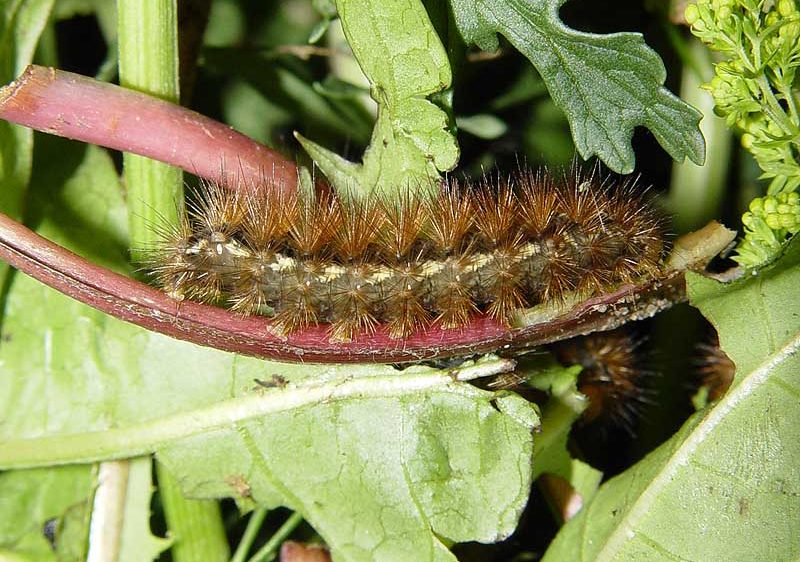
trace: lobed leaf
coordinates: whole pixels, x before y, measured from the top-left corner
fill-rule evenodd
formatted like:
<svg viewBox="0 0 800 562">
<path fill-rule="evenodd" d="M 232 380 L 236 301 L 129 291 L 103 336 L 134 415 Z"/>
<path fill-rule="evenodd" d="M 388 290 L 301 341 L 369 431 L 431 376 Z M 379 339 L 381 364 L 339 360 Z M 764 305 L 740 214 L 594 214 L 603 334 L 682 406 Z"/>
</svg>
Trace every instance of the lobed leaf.
<svg viewBox="0 0 800 562">
<path fill-rule="evenodd" d="M 700 165 L 705 159 L 705 145 L 698 126 L 701 114 L 662 87 L 667 73 L 658 55 L 647 47 L 639 33 L 619 33 L 601 35 L 579 32 L 564 25 L 558 17 L 558 8 L 567 0 L 451 0 L 456 23 L 466 42 L 476 44 L 484 50 L 496 50 L 498 46 L 497 33 L 503 34 L 534 65 L 544 80 L 554 101 L 566 114 L 578 152 L 585 160 L 595 154 L 617 173 L 633 172 L 635 159 L 630 143 L 634 127 L 645 125 L 675 160 L 688 158 Z"/>
</svg>

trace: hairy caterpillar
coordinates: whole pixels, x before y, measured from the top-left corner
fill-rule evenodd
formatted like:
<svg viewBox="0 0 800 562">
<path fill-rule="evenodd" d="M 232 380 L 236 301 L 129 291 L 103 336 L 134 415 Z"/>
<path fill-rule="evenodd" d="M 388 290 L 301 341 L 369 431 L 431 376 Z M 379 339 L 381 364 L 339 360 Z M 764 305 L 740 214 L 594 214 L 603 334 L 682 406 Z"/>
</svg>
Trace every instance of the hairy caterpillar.
<svg viewBox="0 0 800 562">
<path fill-rule="evenodd" d="M 621 284 L 659 275 L 665 246 L 661 217 L 627 184 L 614 188 L 592 176 L 573 175 L 558 181 L 546 175 L 523 171 L 499 182 L 484 180 L 473 186 L 446 180 L 436 196 L 422 196 L 407 189 L 395 198 L 381 197 L 352 198 L 323 194 L 315 197 L 269 189 L 238 194 L 207 182 L 178 228 L 162 228 L 162 242 L 150 250 L 146 265 L 160 286 L 175 298 L 220 304 L 242 313 L 272 316 L 271 329 L 284 336 L 326 323 L 331 341 L 349 341 L 358 335 L 384 328 L 393 339 L 403 339 L 436 325 L 447 330 L 465 326 L 474 315 L 486 314 L 509 326 L 516 311 L 545 302 L 560 302 L 570 293 L 599 294 Z"/>
<path fill-rule="evenodd" d="M 605 422 L 623 429 L 632 434 L 634 425 L 639 415 L 642 406 L 647 403 L 647 392 L 642 383 L 654 373 L 644 367 L 645 362 L 641 352 L 643 340 L 628 330 L 619 328 L 612 331 L 597 333 L 556 343 L 548 347 L 559 361 L 566 365 L 580 364 L 583 368 L 578 380 L 578 390 L 588 398 L 589 404 L 582 416 L 583 423 Z"/>
</svg>

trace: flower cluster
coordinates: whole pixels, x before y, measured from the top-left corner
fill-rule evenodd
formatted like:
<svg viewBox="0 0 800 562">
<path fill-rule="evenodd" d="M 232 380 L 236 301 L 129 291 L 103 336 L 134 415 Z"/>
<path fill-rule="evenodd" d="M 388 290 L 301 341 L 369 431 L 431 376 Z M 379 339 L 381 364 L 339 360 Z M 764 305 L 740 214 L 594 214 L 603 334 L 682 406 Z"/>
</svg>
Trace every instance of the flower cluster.
<svg viewBox="0 0 800 562">
<path fill-rule="evenodd" d="M 698 0 L 687 7 L 685 14 L 694 34 L 711 48 L 723 54 L 727 59 L 716 65 L 715 77 L 705 87 L 714 97 L 717 112 L 726 118 L 728 125 L 742 132 L 742 145 L 752 153 L 763 172 L 763 178 L 771 180 L 767 198 L 754 201 L 744 218 L 745 238 L 739 249 L 737 261 L 747 266 L 755 266 L 770 260 L 777 254 L 786 235 L 797 231 L 783 226 L 784 216 L 793 216 L 769 211 L 768 207 L 786 205 L 784 194 L 792 194 L 800 185 L 800 163 L 797 156 L 800 143 L 800 118 L 797 93 L 793 86 L 800 59 L 800 11 L 795 0 Z"/>
<path fill-rule="evenodd" d="M 789 193 L 783 192 L 778 194 L 754 199 L 749 206 L 749 211 L 744 214 L 742 220 L 748 234 L 738 248 L 738 257 L 740 262 L 747 263 L 763 263 L 773 258 L 780 250 L 786 238 L 800 232 L 800 195 L 796 192 Z"/>
</svg>

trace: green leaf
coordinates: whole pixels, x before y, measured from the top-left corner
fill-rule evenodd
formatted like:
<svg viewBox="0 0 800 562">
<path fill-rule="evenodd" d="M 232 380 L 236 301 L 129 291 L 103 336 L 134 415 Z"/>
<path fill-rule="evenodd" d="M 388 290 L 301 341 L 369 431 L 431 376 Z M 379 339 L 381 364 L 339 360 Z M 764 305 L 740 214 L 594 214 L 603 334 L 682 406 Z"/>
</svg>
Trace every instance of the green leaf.
<svg viewBox="0 0 800 562">
<path fill-rule="evenodd" d="M 12 279 L 7 299 L 0 352 L 4 375 L 0 384 L 1 442 L 34 426 L 41 433 L 86 422 L 86 415 L 104 416 L 102 411 L 84 412 L 82 404 L 87 396 L 104 395 L 119 363 L 103 346 L 114 343 L 111 330 L 106 330 L 108 318 L 61 295 L 20 274 L 15 274 Z M 48 164 L 35 167 L 28 199 L 28 224 L 37 225 L 45 235 L 71 247 L 93 261 L 121 271 L 129 271 L 126 261 L 127 249 L 126 214 L 118 178 L 112 161 L 104 150 L 42 135 L 37 137 L 35 161 Z M 0 491 L 0 521 L 13 521 L 15 529 L 29 533 L 38 550 L 31 560 L 55 560 L 54 553 L 42 534 L 44 520 L 55 518 L 57 560 L 85 561 L 96 468 L 83 466 L 5 472 L 2 478 L 33 491 L 30 499 Z M 14 554 L 22 554 L 28 538 L 13 542 Z M 138 502 L 143 500 L 149 522 L 149 493 L 144 497 L 137 491 Z M 4 445 L 0 445 L 0 460 L 6 456 Z M 11 514 L 8 507 L 19 510 Z"/>
<path fill-rule="evenodd" d="M 15 79 L 32 60 L 40 36 L 47 22 L 55 0 L 0 0 L 0 83 L 5 84 Z M 0 210 L 12 217 L 17 218 L 21 217 L 24 192 L 30 177 L 33 145 L 33 135 L 32 130 L 0 120 Z M 0 269 L 0 279 L 4 278 L 8 269 L 3 265 Z"/>
<path fill-rule="evenodd" d="M 800 318 L 800 303 L 795 296 L 800 277 L 800 243 L 795 242 L 781 261 L 756 275 L 727 285 L 693 274 L 687 276 L 690 300 L 717 326 L 723 350 L 734 360 L 738 369 L 733 386 L 718 402 L 693 416 L 675 436 L 632 468 L 603 485 L 593 501 L 558 534 L 544 560 L 609 561 L 646 560 L 650 562 L 682 560 L 771 561 L 797 560 L 800 549 L 796 523 L 800 518 Z"/>
<path fill-rule="evenodd" d="M 371 84 L 371 95 L 379 105 L 378 114 L 370 145 L 363 155 L 363 164 L 352 163 L 298 134 L 297 138 L 323 172 L 338 190 L 359 196 L 375 190 L 390 193 L 409 185 L 422 189 L 433 188 L 440 172 L 452 169 L 457 162 L 459 150 L 448 123 L 448 115 L 427 98 L 450 87 L 451 73 L 446 53 L 421 3 L 417 0 L 338 0 L 337 6 L 344 32 L 356 58 Z"/>
<path fill-rule="evenodd" d="M 231 497 L 268 506 L 285 505 L 301 512 L 344 560 L 453 560 L 444 541 L 496 540 L 510 535 L 528 498 L 536 411 L 518 396 L 499 396 L 459 381 L 510 369 L 510 362 L 493 358 L 445 371 L 419 366 L 400 371 L 388 365 L 322 366 L 269 363 L 190 345 L 139 329 L 85 307 L 21 274 L 10 285 L 0 353 L 4 373 L 0 380 L 0 468 L 98 461 L 157 453 L 186 491 L 202 497 Z M 43 136 L 38 157 L 53 164 L 40 167 L 32 186 L 30 222 L 43 234 L 100 263 L 125 271 L 125 211 L 112 161 L 103 150 Z M 286 382 L 268 390 L 253 380 L 270 380 Z"/>
<path fill-rule="evenodd" d="M 0 476 L 0 560 L 39 562 L 79 562 L 86 559 L 86 546 L 89 529 L 89 518 L 94 487 L 94 471 L 92 466 L 83 465 L 44 469 L 37 469 L 3 472 Z M 51 533 L 56 546 L 52 546 L 45 533 L 46 528 Z"/>
<path fill-rule="evenodd" d="M 629 174 L 634 168 L 635 159 L 630 143 L 634 127 L 645 125 L 674 159 L 681 160 L 687 157 L 699 164 L 704 161 L 704 142 L 698 127 L 701 114 L 662 87 L 666 76 L 664 66 L 657 54 L 648 48 L 639 33 L 619 33 L 601 35 L 579 32 L 565 26 L 558 17 L 558 9 L 566 0 L 451 0 L 456 23 L 466 42 L 473 43 L 486 50 L 498 49 L 497 33 L 504 35 L 539 71 L 556 103 L 567 115 L 578 152 L 586 159 L 597 154 L 613 171 Z"/>
<path fill-rule="evenodd" d="M 154 536 L 150 529 L 152 495 L 154 490 L 152 478 L 152 459 L 148 457 L 142 457 L 119 463 L 107 463 L 115 465 L 126 465 L 127 476 L 124 488 L 123 522 L 120 539 L 120 549 L 118 562 L 145 562 L 157 559 L 160 553 L 169 548 L 172 541 Z"/>
<path fill-rule="evenodd" d="M 492 394 L 462 385 L 445 384 L 424 390 L 410 390 L 430 369 L 420 368 L 416 374 L 392 374 L 386 367 L 372 366 L 361 382 L 364 390 L 342 399 L 260 416 L 228 428 L 204 433 L 160 449 L 159 457 L 173 472 L 184 474 L 184 483 L 193 495 L 216 496 L 227 494 L 235 487 L 263 506 L 285 505 L 303 514 L 343 561 L 452 560 L 441 540 L 494 542 L 510 535 L 525 504 L 530 483 L 531 429 L 536 419 L 529 405 L 518 397 L 508 397 L 493 407 Z M 408 392 L 366 391 L 391 381 L 399 388 L 408 384 Z M 210 459 L 208 451 L 218 452 Z"/>
<path fill-rule="evenodd" d="M 39 38 L 47 22 L 55 0 L 1 0 L 0 7 L 0 63 L 1 80 L 5 83 L 15 78 L 32 60 Z"/>
<path fill-rule="evenodd" d="M 492 140 L 498 138 L 507 132 L 508 126 L 499 118 L 493 115 L 487 114 L 476 114 L 476 115 L 457 117 L 456 122 L 460 129 L 482 139 Z"/>
<path fill-rule="evenodd" d="M 548 355 L 540 355 L 525 359 L 517 370 L 517 374 L 524 374 L 532 387 L 547 392 L 551 396 L 542 409 L 542 429 L 535 442 L 533 477 L 537 478 L 545 473 L 563 478 L 580 496 L 584 504 L 595 494 L 602 478 L 602 473 L 578 459 L 573 459 L 568 449 L 568 438 L 573 425 L 578 419 L 588 404 L 585 397 L 577 391 L 577 378 L 582 370 L 580 366 L 563 367 Z"/>
</svg>

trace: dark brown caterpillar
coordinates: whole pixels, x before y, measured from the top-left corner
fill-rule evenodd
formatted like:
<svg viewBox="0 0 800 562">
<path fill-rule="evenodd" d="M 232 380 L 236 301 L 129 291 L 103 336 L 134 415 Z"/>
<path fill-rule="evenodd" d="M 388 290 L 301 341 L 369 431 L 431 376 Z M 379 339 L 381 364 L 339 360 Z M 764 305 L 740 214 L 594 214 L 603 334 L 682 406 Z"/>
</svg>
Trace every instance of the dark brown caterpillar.
<svg viewBox="0 0 800 562">
<path fill-rule="evenodd" d="M 473 186 L 444 181 L 437 197 L 423 197 L 406 190 L 396 198 L 309 197 L 272 190 L 246 195 L 234 193 L 207 183 L 178 229 L 164 229 L 163 242 L 151 251 L 147 265 L 160 285 L 174 297 L 222 304 L 242 313 L 272 315 L 274 330 L 285 335 L 321 323 L 330 324 L 329 334 L 332 340 L 347 341 L 386 322 L 390 336 L 399 339 L 437 324 L 449 329 L 465 326 L 473 314 L 487 314 L 506 324 L 510 323 L 516 310 L 545 302 L 562 301 L 568 293 L 599 294 L 623 283 L 659 274 L 665 245 L 661 219 L 627 184 L 615 189 L 593 178 L 575 176 L 556 181 L 546 175 L 522 172 L 498 184 L 485 181 Z"/>
<path fill-rule="evenodd" d="M 582 415 L 582 421 L 587 424 L 602 422 L 621 428 L 632 434 L 634 426 L 644 405 L 649 401 L 644 383 L 653 373 L 645 367 L 645 359 L 641 351 L 643 340 L 628 329 L 622 328 L 607 332 L 600 332 L 560 342 L 549 346 L 550 350 L 563 365 L 581 365 L 583 369 L 578 378 L 578 390 L 588 398 L 589 405 Z"/>
</svg>

